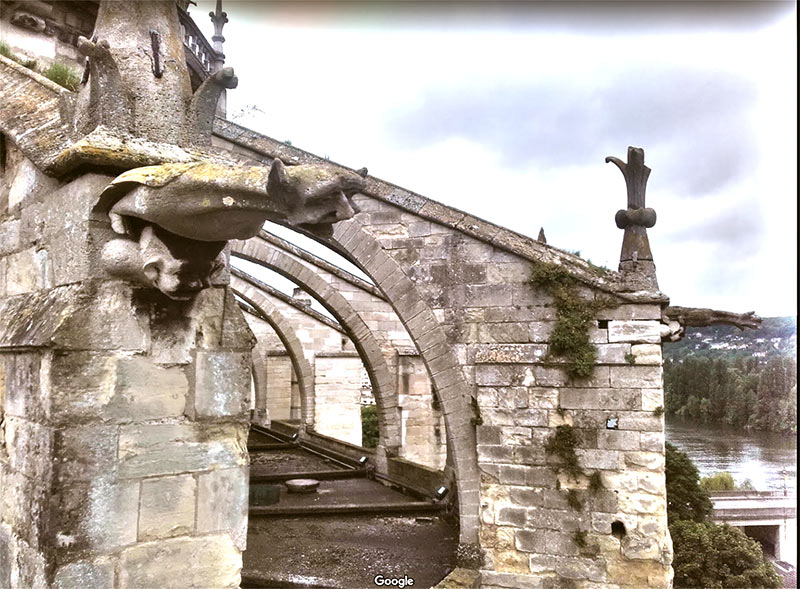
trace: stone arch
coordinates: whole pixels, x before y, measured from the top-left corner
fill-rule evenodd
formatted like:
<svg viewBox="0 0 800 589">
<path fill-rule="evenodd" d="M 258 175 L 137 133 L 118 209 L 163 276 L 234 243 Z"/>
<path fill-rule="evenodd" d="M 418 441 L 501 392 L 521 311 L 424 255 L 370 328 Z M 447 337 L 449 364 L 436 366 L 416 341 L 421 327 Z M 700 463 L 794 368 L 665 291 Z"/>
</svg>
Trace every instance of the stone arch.
<svg viewBox="0 0 800 589">
<path fill-rule="evenodd" d="M 286 277 L 299 285 L 326 307 L 337 320 L 351 339 L 360 356 L 369 376 L 378 409 L 380 430 L 380 446 L 391 454 L 395 454 L 400 444 L 400 428 L 395 377 L 389 369 L 380 347 L 372 332 L 348 302 L 336 289 L 314 273 L 311 269 L 264 241 L 255 239 L 244 241 L 231 241 L 231 254 L 268 268 Z"/>
<path fill-rule="evenodd" d="M 290 323 L 272 303 L 256 288 L 245 281 L 235 276 L 231 276 L 231 287 L 236 295 L 244 300 L 261 313 L 262 317 L 275 331 L 288 353 L 297 377 L 300 391 L 301 403 L 301 421 L 303 425 L 313 427 L 314 421 L 314 373 L 311 365 L 304 354 L 304 348 L 294 333 Z"/>
<path fill-rule="evenodd" d="M 478 547 L 480 481 L 475 430 L 472 390 L 445 334 L 434 314 L 400 264 L 386 252 L 376 238 L 367 231 L 357 217 L 336 223 L 331 239 L 323 239 L 313 235 L 309 236 L 332 249 L 353 263 L 368 275 L 384 295 L 405 327 L 423 360 L 442 407 L 447 433 L 447 450 L 455 472 L 459 505 L 460 544 Z"/>
</svg>

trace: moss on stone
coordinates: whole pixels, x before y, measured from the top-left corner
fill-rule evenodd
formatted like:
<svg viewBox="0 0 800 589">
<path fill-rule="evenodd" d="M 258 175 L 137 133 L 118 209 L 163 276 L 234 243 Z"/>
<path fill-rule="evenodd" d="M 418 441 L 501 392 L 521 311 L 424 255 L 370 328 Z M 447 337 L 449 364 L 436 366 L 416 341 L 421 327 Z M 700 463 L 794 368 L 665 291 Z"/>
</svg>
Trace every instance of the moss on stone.
<svg viewBox="0 0 800 589">
<path fill-rule="evenodd" d="M 587 531 L 577 530 L 573 534 L 572 539 L 579 548 L 586 548 L 588 544 L 587 539 Z"/>
<path fill-rule="evenodd" d="M 76 91 L 80 82 L 80 78 L 76 72 L 67 66 L 57 63 L 53 63 L 48 69 L 43 72 L 44 76 L 59 85 L 71 91 Z"/>
<path fill-rule="evenodd" d="M 588 489 L 593 493 L 597 493 L 604 488 L 601 476 L 599 472 L 595 471 L 589 477 L 589 484 Z"/>
<path fill-rule="evenodd" d="M 544 290 L 553 297 L 556 309 L 556 320 L 549 342 L 549 353 L 565 358 L 568 362 L 565 368 L 566 373 L 573 378 L 585 378 L 590 376 L 595 365 L 597 354 L 595 346 L 590 342 L 588 330 L 595 317 L 597 311 L 608 306 L 610 301 L 603 299 L 588 301 L 581 298 L 577 291 L 578 282 L 563 266 L 547 263 L 538 263 L 533 266 L 530 280 L 532 284 Z"/>
<path fill-rule="evenodd" d="M 574 489 L 569 489 L 567 493 L 567 503 L 570 508 L 576 511 L 581 511 L 584 506 L 583 502 L 580 498 L 578 492 Z"/>
<path fill-rule="evenodd" d="M 557 457 L 560 461 L 559 465 L 554 469 L 558 472 L 562 470 L 575 479 L 577 479 L 583 472 L 578 462 L 578 458 L 575 450 L 578 445 L 578 437 L 573 427 L 569 425 L 561 425 L 557 427 L 553 436 L 549 438 L 545 446 L 546 453 Z"/>
</svg>

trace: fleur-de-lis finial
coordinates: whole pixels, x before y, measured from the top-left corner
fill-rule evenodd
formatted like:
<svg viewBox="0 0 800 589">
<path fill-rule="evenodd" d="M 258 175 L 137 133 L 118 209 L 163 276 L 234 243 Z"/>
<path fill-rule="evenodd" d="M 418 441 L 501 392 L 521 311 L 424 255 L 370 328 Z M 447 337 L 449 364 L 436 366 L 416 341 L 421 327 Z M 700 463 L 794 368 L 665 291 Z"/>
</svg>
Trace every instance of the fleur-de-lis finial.
<svg viewBox="0 0 800 589">
<path fill-rule="evenodd" d="M 605 161 L 614 163 L 620 170 L 625 178 L 627 190 L 627 209 L 619 210 L 615 216 L 616 225 L 625 231 L 620 258 L 620 271 L 626 273 L 635 272 L 653 286 L 657 287 L 654 264 L 646 229 L 655 226 L 656 214 L 654 210 L 645 206 L 645 194 L 647 181 L 651 170 L 644 163 L 644 149 L 628 146 L 628 163 L 612 156 L 605 157 Z"/>
</svg>

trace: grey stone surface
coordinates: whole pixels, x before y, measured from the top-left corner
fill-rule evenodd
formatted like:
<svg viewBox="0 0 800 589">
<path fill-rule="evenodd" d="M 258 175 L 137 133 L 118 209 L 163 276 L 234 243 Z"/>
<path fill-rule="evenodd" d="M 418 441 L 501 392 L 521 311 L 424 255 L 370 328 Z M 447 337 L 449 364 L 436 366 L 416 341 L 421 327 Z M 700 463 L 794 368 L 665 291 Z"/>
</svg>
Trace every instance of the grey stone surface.
<svg viewBox="0 0 800 589">
<path fill-rule="evenodd" d="M 196 367 L 193 398 L 194 404 L 193 417 L 240 417 L 246 409 L 246 405 L 249 400 L 251 376 L 250 370 L 251 358 L 250 353 L 198 351 L 196 357 Z"/>
<path fill-rule="evenodd" d="M 232 589 L 240 586 L 241 554 L 228 536 L 216 535 L 208 535 L 199 537 L 183 537 L 154 542 L 142 543 L 125 549 L 120 553 L 119 568 L 119 589 L 166 587 L 178 586 L 197 589 L 206 588 Z M 180 576 L 175 576 L 179 570 Z"/>
<path fill-rule="evenodd" d="M 175 474 L 194 471 L 202 471 L 218 468 L 230 468 L 246 464 L 246 433 L 243 425 L 234 424 L 203 425 L 199 424 L 154 424 L 150 425 L 125 425 L 120 428 L 118 475 L 123 478 L 134 478 Z"/>
<path fill-rule="evenodd" d="M 188 535 L 194 531 L 195 525 L 195 506 L 197 502 L 197 484 L 195 478 L 191 475 L 180 475 L 174 476 L 144 480 L 141 484 L 141 492 L 138 525 L 138 541 L 144 541 L 173 536 Z"/>
<path fill-rule="evenodd" d="M 202 474 L 198 477 L 197 516 L 197 529 L 198 533 L 223 532 L 230 534 L 235 546 L 241 550 L 246 548 L 247 519 L 248 511 L 248 470 L 245 466 L 239 468 L 214 470 L 208 473 Z"/>
<path fill-rule="evenodd" d="M 103 558 L 90 561 L 82 561 L 70 563 L 58 568 L 55 574 L 53 584 L 56 589 L 84 589 L 88 587 L 112 587 L 114 583 L 114 575 L 115 561 L 109 558 Z"/>
</svg>

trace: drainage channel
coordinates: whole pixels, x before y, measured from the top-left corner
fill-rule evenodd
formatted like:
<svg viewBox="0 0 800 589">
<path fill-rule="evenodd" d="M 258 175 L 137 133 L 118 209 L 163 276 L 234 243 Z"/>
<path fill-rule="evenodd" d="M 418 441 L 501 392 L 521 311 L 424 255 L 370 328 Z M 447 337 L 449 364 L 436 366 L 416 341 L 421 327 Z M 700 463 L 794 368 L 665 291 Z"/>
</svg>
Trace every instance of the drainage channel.
<svg viewBox="0 0 800 589">
<path fill-rule="evenodd" d="M 287 435 L 254 427 L 247 445 L 251 455 L 251 499 L 247 546 L 243 559 L 242 588 L 267 587 L 349 589 L 375 586 L 374 577 L 400 578 L 404 575 L 415 579 L 415 587 L 429 587 L 441 580 L 454 565 L 458 531 L 443 516 L 443 505 L 431 500 L 421 500 L 416 492 L 406 492 L 398 485 L 387 486 L 368 477 L 368 469 L 356 460 L 316 445 L 312 449 Z M 292 486 L 310 492 L 290 492 Z"/>
</svg>

